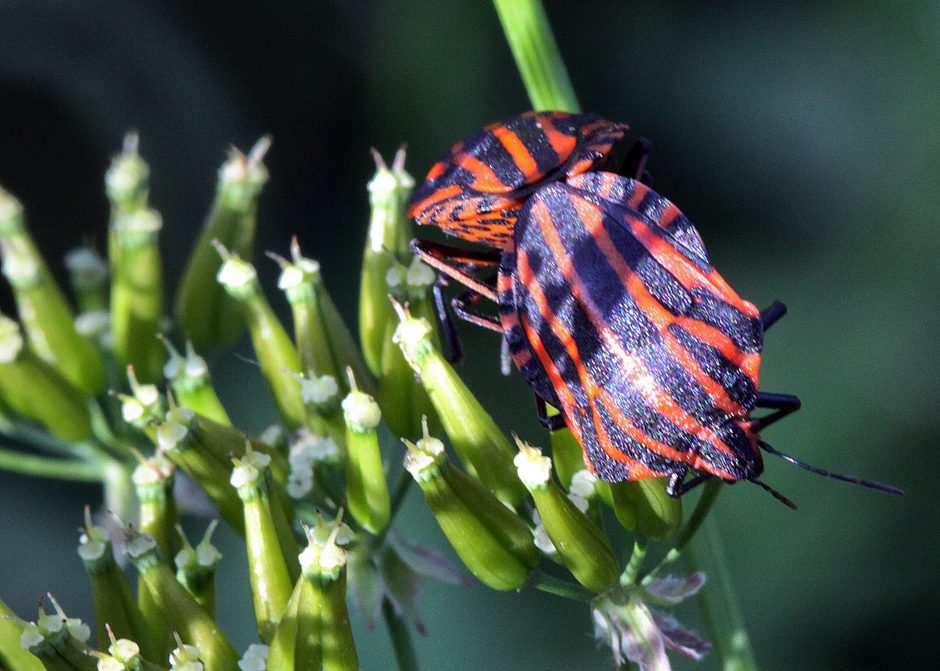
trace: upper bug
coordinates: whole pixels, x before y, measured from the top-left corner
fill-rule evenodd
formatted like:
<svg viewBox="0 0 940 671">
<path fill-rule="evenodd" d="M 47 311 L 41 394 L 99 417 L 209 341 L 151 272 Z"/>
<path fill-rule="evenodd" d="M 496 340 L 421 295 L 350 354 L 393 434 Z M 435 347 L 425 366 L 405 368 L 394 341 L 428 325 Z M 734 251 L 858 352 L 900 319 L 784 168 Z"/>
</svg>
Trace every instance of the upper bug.
<svg viewBox="0 0 940 671">
<path fill-rule="evenodd" d="M 607 121 L 593 114 L 571 114 L 560 112 L 529 112 L 504 121 L 490 124 L 476 134 L 457 144 L 430 170 L 424 182 L 413 194 L 408 212 L 420 224 L 432 224 L 440 227 L 447 233 L 465 240 L 502 248 L 510 239 L 517 216 L 529 194 L 550 181 L 561 180 L 592 170 L 602 170 L 623 162 L 620 147 L 627 125 Z"/>
<path fill-rule="evenodd" d="M 582 444 L 587 465 L 603 479 L 617 481 L 668 475 L 670 494 L 679 495 L 708 477 L 756 482 L 763 469 L 761 449 L 781 454 L 759 439 L 760 430 L 800 407 L 796 396 L 758 392 L 758 374 L 765 330 L 786 312 L 778 302 L 762 313 L 736 293 L 712 266 L 697 230 L 677 207 L 642 183 L 647 147 L 642 141 L 626 153 L 622 140 L 626 127 L 591 115 L 530 112 L 490 126 L 457 145 L 430 171 L 424 184 L 415 192 L 409 212 L 419 223 L 437 225 L 450 235 L 498 248 L 499 252 L 471 251 L 416 239 L 411 246 L 422 259 L 469 289 L 452 302 L 458 316 L 503 334 L 511 356 L 538 398 L 560 409 L 557 418 L 542 417 L 551 428 L 567 425 Z M 783 454 L 794 463 L 819 473 L 888 491 L 894 488 L 816 469 Z M 498 302 L 498 320 L 476 311 L 473 305 L 484 298 Z M 751 418 L 751 410 L 762 407 L 774 410 L 763 418 Z"/>
</svg>

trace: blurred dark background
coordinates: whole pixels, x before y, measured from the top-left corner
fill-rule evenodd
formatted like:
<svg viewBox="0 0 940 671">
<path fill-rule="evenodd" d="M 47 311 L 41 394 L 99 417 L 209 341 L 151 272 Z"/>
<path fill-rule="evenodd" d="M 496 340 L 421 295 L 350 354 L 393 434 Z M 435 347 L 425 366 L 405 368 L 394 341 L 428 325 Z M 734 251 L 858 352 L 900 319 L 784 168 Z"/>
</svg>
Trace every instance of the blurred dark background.
<svg viewBox="0 0 940 671">
<path fill-rule="evenodd" d="M 767 337 L 761 383 L 765 390 L 800 394 L 805 409 L 764 436 L 773 444 L 812 463 L 893 483 L 909 491 L 902 500 L 819 478 L 775 459 L 764 478 L 801 505 L 794 513 L 754 487 L 739 485 L 724 492 L 716 511 L 741 605 L 763 669 L 916 669 L 934 659 L 938 597 L 938 346 L 940 85 L 940 5 L 934 2 L 785 3 L 757 8 L 756 3 L 605 2 L 546 3 L 583 108 L 629 124 L 655 144 L 650 166 L 658 187 L 696 223 L 719 270 L 741 294 L 760 306 L 783 298 L 791 312 Z M 409 142 L 409 167 L 417 179 L 450 144 L 487 122 L 528 109 L 527 99 L 490 3 L 445 1 L 223 3 L 2 0 L 0 4 L 0 184 L 23 200 L 32 229 L 51 263 L 90 236 L 103 243 L 108 218 L 102 176 L 126 129 L 137 128 L 152 171 L 151 201 L 164 215 L 163 249 L 169 281 L 178 276 L 207 208 L 228 144 L 246 149 L 264 132 L 276 139 L 267 161 L 272 178 L 262 199 L 258 249 L 285 253 L 291 234 L 299 235 L 305 252 L 319 259 L 336 300 L 353 320 L 361 249 L 368 210 L 364 187 L 373 170 L 370 145 L 389 155 L 401 141 Z M 595 647 L 584 607 L 530 590 L 518 596 L 432 585 L 421 602 L 430 635 L 417 642 L 424 669 L 609 669 L 608 653 Z M 90 617 L 84 572 L 74 551 L 83 503 L 96 501 L 96 489 L 0 474 L 0 595 L 21 614 L 31 614 L 40 595 L 52 590 L 71 613 Z M 471 364 L 462 370 L 503 425 L 544 444 L 522 382 L 497 376 L 498 340 L 466 329 Z M 257 431 L 274 417 L 255 368 L 229 354 L 211 362 L 233 416 Z M 254 638 L 240 546 L 222 534 L 221 619 L 241 650 Z M 364 669 L 392 666 L 385 631 L 367 631 L 356 621 Z M 444 547 L 421 499 L 413 495 L 399 526 Z M 276 267 L 256 257 L 274 303 Z M 699 665 L 676 663 L 679 668 L 718 668 L 711 658 Z M 695 624 L 694 607 L 680 613 Z"/>
</svg>

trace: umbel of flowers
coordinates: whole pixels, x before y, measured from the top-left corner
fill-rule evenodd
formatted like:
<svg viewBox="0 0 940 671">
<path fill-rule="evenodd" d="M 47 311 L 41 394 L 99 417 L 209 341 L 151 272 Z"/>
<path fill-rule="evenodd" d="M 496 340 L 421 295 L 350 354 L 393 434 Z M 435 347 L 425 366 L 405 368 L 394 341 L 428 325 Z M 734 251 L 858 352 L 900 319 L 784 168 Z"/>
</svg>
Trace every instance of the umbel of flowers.
<svg viewBox="0 0 940 671">
<path fill-rule="evenodd" d="M 234 150 L 219 172 L 216 194 L 174 300 L 167 300 L 159 249 L 160 216 L 148 201 L 148 169 L 132 133 L 104 178 L 111 209 L 106 260 L 88 247 L 68 256 L 71 300 L 32 241 L 20 202 L 0 189 L 0 251 L 19 317 L 0 315 L 0 429 L 10 447 L 0 448 L 0 468 L 40 476 L 102 483 L 103 502 L 86 510 L 77 554 L 88 574 L 95 622 L 86 625 L 68 616 L 51 595 L 33 622 L 0 604 L 0 667 L 9 671 L 157 669 L 275 671 L 359 668 L 348 609 L 358 609 L 368 624 L 385 619 L 401 669 L 418 668 L 410 632 L 425 632 L 414 600 L 420 580 L 434 579 L 506 590 L 543 589 L 585 603 L 584 620 L 612 650 L 618 664 L 667 669 L 666 647 L 696 658 L 709 646 L 661 610 L 695 594 L 704 583 L 701 573 L 679 579 L 660 574 L 677 557 L 713 498 L 709 490 L 683 530 L 681 505 L 664 494 L 662 481 L 611 484 L 597 481 L 585 468 L 578 444 L 566 430 L 552 434 L 550 455 L 506 434 L 463 382 L 442 349 L 431 293 L 436 275 L 408 252 L 412 229 L 403 214 L 413 183 L 400 150 L 390 167 L 376 154 L 376 174 L 367 187 L 373 212 L 365 234 L 358 335 L 351 332 L 327 290 L 318 261 L 304 256 L 295 238 L 284 255 L 269 254 L 281 268 L 279 285 L 293 322 L 282 325 L 253 265 L 258 202 L 269 175 L 262 161 L 270 143 L 265 137 L 245 155 Z M 219 519 L 243 538 L 259 642 L 244 653 L 236 650 L 216 621 L 217 599 L 213 575 L 222 558 L 210 538 Z M 248 435 L 212 385 L 211 369 L 232 359 L 210 357 L 246 331 L 278 416 L 261 436 Z M 408 538 L 396 525 L 396 515 L 413 481 L 463 566 Z M 216 511 L 203 538 L 194 545 L 181 533 L 180 517 L 199 508 L 185 483 L 196 483 Z M 650 549 L 662 560 L 650 571 L 643 563 Z M 127 559 L 137 573 L 134 585 L 120 568 Z"/>
</svg>

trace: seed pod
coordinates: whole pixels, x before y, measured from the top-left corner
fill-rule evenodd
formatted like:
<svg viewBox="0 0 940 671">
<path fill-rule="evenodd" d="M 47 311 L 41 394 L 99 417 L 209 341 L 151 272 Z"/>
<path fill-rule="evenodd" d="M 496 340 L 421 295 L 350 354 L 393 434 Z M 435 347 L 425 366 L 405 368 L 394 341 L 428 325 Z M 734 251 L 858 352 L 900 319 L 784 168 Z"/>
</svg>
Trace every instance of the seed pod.
<svg viewBox="0 0 940 671">
<path fill-rule="evenodd" d="M 106 383 L 104 363 L 95 345 L 76 331 L 73 314 L 65 298 L 25 228 L 20 203 L 0 187 L 0 254 L 3 258 L 3 272 L 12 285 L 20 318 L 31 346 L 40 358 L 56 367 L 62 375 L 78 388 L 92 396 L 103 392 Z"/>
<path fill-rule="evenodd" d="M 199 655 L 207 671 L 229 671 L 237 666 L 238 656 L 234 648 L 217 624 L 175 578 L 172 571 L 160 558 L 156 544 L 150 536 L 132 533 L 126 547 L 127 555 L 136 568 L 153 600 L 176 631 L 186 640 L 190 641 L 199 648 Z"/>
<path fill-rule="evenodd" d="M 111 292 L 110 313 L 114 352 L 120 366 L 134 365 L 140 379 L 145 382 L 156 382 L 162 379 L 162 370 L 166 355 L 163 347 L 157 339 L 164 316 L 163 275 L 158 242 L 158 235 L 163 223 L 158 212 L 149 208 L 121 211 L 114 205 L 109 235 L 109 258 L 111 270 Z"/>
<path fill-rule="evenodd" d="M 416 378 L 415 374 L 393 337 L 397 324 L 397 319 L 393 319 L 387 326 L 382 355 L 382 368 L 380 394 L 378 398 L 388 424 L 396 435 L 413 435 L 421 431 L 420 418 L 426 415 L 434 431 L 440 431 L 440 423 L 428 393 Z M 430 296 L 430 287 L 436 278 L 432 270 L 415 257 L 408 268 L 396 261 L 387 273 L 388 293 L 400 302 L 409 306 L 410 313 L 418 318 L 424 318 L 433 327 L 432 340 L 439 349 L 440 341 L 436 328 L 437 320 Z"/>
<path fill-rule="evenodd" d="M 213 386 L 205 359 L 198 355 L 193 348 L 191 341 L 187 340 L 185 358 L 175 349 L 168 339 L 162 338 L 169 356 L 163 370 L 164 377 L 169 380 L 178 403 L 211 420 L 230 427 L 231 422 Z"/>
<path fill-rule="evenodd" d="M 161 667 L 149 661 L 142 657 L 140 647 L 135 641 L 125 638 L 117 639 L 112 630 L 108 625 L 107 630 L 107 638 L 103 640 L 111 640 L 108 649 L 108 654 L 95 650 L 89 653 L 97 659 L 97 671 L 161 671 Z"/>
<path fill-rule="evenodd" d="M 121 411 L 123 420 L 146 434 L 152 441 L 156 442 L 156 424 L 162 417 L 164 413 L 164 406 L 158 387 L 153 384 L 141 384 L 138 380 L 133 366 L 127 366 L 127 373 L 128 382 L 132 395 L 119 393 L 115 395 L 121 402 Z"/>
<path fill-rule="evenodd" d="M 25 624 L 21 637 L 21 646 L 40 659 L 48 671 L 96 671 L 96 665 L 93 657 L 88 654 L 92 651 L 87 644 L 90 634 L 90 628 L 78 618 L 68 618 L 58 603 L 52 596 L 48 595 L 50 602 L 54 605 L 55 613 L 49 616 L 41 606 L 37 622 Z"/>
<path fill-rule="evenodd" d="M 34 655 L 20 645 L 21 636 L 26 623 L 18 618 L 2 600 L 0 600 L 0 666 L 11 671 L 46 671 L 43 663 Z"/>
<path fill-rule="evenodd" d="M 433 403 L 444 429 L 468 472 L 477 478 L 501 500 L 512 505 L 518 504 L 525 496 L 525 490 L 518 478 L 512 462 L 514 451 L 506 436 L 445 359 L 432 340 L 433 329 L 427 320 L 413 318 L 408 310 L 395 303 L 396 309 L 401 320 L 394 337 L 412 368 L 417 372 Z"/>
<path fill-rule="evenodd" d="M 671 497 L 665 492 L 666 478 L 649 478 L 640 480 L 610 483 L 610 488 L 613 498 L 613 508 L 618 520 L 629 531 L 637 531 L 648 538 L 656 540 L 665 539 L 677 530 L 682 520 L 682 505 L 680 499 Z"/>
<path fill-rule="evenodd" d="M 359 668 L 345 601 L 345 566 L 348 555 L 341 545 L 348 543 L 352 534 L 348 527 L 341 523 L 341 513 L 331 525 L 320 518 L 315 528 L 307 529 L 308 546 L 300 555 L 303 574 L 296 582 L 284 616 L 276 629 L 268 657 L 267 668 L 273 671 L 289 670 L 298 671 L 346 671 Z"/>
<path fill-rule="evenodd" d="M 519 516 L 514 513 L 476 481 L 460 472 L 447 460 L 442 442 L 426 434 L 416 444 L 402 439 L 408 449 L 405 459 L 405 467 L 417 481 L 438 523 L 464 564 L 483 582 L 494 589 L 503 590 L 517 589 L 523 585 L 530 571 L 538 563 L 538 552 L 534 544 L 531 532 Z"/>
<path fill-rule="evenodd" d="M 253 266 L 218 245 L 219 252 L 225 260 L 218 273 L 218 279 L 229 295 L 236 299 L 242 308 L 247 322 L 253 347 L 261 369 L 271 391 L 281 417 L 291 430 L 295 430 L 304 424 L 305 411 L 298 386 L 289 374 L 298 374 L 302 371 L 300 357 L 293 343 L 262 293 L 257 278 L 257 274 Z"/>
<path fill-rule="evenodd" d="M 175 466 L 159 453 L 140 462 L 133 473 L 132 479 L 140 506 L 139 529 L 154 538 L 164 557 L 168 559 L 174 556 L 179 548 L 179 540 L 175 530 L 178 523 L 178 514 L 173 490 Z"/>
<path fill-rule="evenodd" d="M 80 315 L 107 309 L 106 293 L 107 289 L 108 266 L 106 262 L 93 247 L 83 246 L 72 250 L 65 255 L 65 264 L 69 272 L 71 286 Z"/>
<path fill-rule="evenodd" d="M 363 258 L 360 288 L 359 315 L 360 339 L 365 359 L 375 376 L 381 376 L 383 346 L 390 326 L 394 325 L 395 317 L 386 297 L 388 293 L 386 281 L 387 274 L 397 257 L 406 257 L 409 253 L 408 246 L 413 228 L 404 215 L 405 206 L 414 187 L 414 181 L 404 169 L 405 152 L 402 147 L 396 154 L 392 169 L 388 168 L 381 156 L 373 149 L 373 155 L 376 165 L 376 174 L 368 184 L 371 208 L 371 216 Z"/>
<path fill-rule="evenodd" d="M 284 554 L 279 542 L 268 489 L 267 475 L 271 457 L 264 454 L 252 452 L 249 447 L 244 459 L 233 459 L 234 467 L 230 482 L 236 489 L 243 504 L 250 581 L 258 633 L 264 643 L 270 642 L 276 624 L 282 617 L 292 589 Z"/>
<path fill-rule="evenodd" d="M 47 428 L 54 436 L 67 443 L 80 442 L 92 436 L 91 420 L 86 396 L 66 379 L 54 368 L 34 354 L 24 341 L 18 324 L 0 313 L 0 399 L 14 413 L 38 422 Z"/>
<path fill-rule="evenodd" d="M 184 644 L 178 634 L 174 634 L 178 646 L 169 655 L 170 671 L 200 671 L 203 667 L 200 650 L 197 646 Z"/>
<path fill-rule="evenodd" d="M 373 534 L 379 534 L 387 525 L 390 518 L 390 499 L 376 431 L 382 416 L 378 405 L 372 397 L 358 390 L 351 367 L 347 372 L 351 391 L 342 402 L 346 428 L 346 443 L 347 453 L 346 474 L 347 500 L 350 511 L 358 523 Z"/>
<path fill-rule="evenodd" d="M 619 576 L 619 567 L 612 549 L 601 531 L 588 516 L 584 514 L 551 478 L 552 461 L 537 449 L 515 438 L 520 451 L 515 459 L 520 478 L 532 495 L 542 523 L 561 560 L 581 584 L 598 593 L 603 593 L 613 586 Z"/>
<path fill-rule="evenodd" d="M 215 610 L 215 593 L 214 578 L 218 563 L 223 558 L 221 554 L 211 541 L 212 534 L 219 520 L 212 520 L 208 526 L 202 538 L 195 548 L 190 544 L 181 527 L 177 525 L 177 531 L 183 547 L 175 556 L 174 561 L 176 568 L 176 578 L 210 616 L 214 616 Z"/>
<path fill-rule="evenodd" d="M 133 130 L 125 135 L 121 153 L 115 156 L 105 176 L 105 189 L 112 206 L 112 215 L 134 211 L 147 207 L 149 187 L 149 166 L 138 153 L 139 135 Z"/>
<path fill-rule="evenodd" d="M 227 460 L 223 460 L 201 438 L 200 431 L 193 431 L 198 425 L 195 413 L 186 408 L 171 406 L 164 421 L 157 427 L 156 442 L 161 454 L 184 471 L 203 488 L 215 504 L 222 516 L 238 534 L 244 535 L 244 521 L 242 507 L 237 495 L 230 485 L 231 465 Z"/>
<path fill-rule="evenodd" d="M 181 332 L 191 340 L 198 351 L 204 351 L 231 343 L 244 329 L 243 316 L 237 305 L 216 282 L 216 276 L 222 264 L 212 245 L 215 240 L 242 258 L 251 258 L 253 252 L 258 198 L 262 188 L 269 178 L 262 160 L 270 145 L 270 137 L 264 136 L 256 143 L 246 157 L 233 148 L 229 159 L 221 168 L 214 202 L 200 237 L 190 257 L 176 297 L 175 312 Z"/>
</svg>

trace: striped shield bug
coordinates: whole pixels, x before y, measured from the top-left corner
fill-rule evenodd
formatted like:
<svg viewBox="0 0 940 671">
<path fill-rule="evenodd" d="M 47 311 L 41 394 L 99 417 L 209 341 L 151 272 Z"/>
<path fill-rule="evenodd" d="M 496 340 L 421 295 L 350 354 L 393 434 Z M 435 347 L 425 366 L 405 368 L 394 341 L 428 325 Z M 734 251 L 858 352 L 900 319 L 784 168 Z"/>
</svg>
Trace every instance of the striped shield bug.
<svg viewBox="0 0 940 671">
<path fill-rule="evenodd" d="M 801 407 L 798 397 L 757 390 L 764 332 L 787 311 L 779 301 L 762 312 L 735 292 L 711 264 L 698 231 L 677 207 L 651 189 L 645 167 L 649 144 L 640 139 L 626 152 L 623 139 L 627 127 L 589 114 L 530 112 L 491 125 L 453 147 L 431 170 L 412 198 L 408 215 L 465 241 L 481 243 L 495 250 L 472 250 L 414 239 L 413 251 L 448 279 L 468 288 L 451 302 L 458 317 L 503 334 L 507 349 L 541 405 L 540 419 L 551 429 L 567 426 L 581 443 L 587 466 L 605 481 L 618 481 L 667 476 L 667 492 L 677 497 L 709 477 L 755 482 L 792 507 L 791 502 L 758 479 L 763 470 L 762 450 L 822 475 L 892 493 L 902 493 L 893 487 L 816 468 L 782 453 L 760 439 L 759 431 Z M 438 287 L 436 295 L 447 338 L 456 357 L 460 350 Z M 476 304 L 485 299 L 498 303 L 498 318 L 476 310 Z M 758 407 L 770 410 L 764 417 L 750 416 Z M 557 407 L 559 414 L 549 417 L 544 404 Z"/>
</svg>

